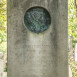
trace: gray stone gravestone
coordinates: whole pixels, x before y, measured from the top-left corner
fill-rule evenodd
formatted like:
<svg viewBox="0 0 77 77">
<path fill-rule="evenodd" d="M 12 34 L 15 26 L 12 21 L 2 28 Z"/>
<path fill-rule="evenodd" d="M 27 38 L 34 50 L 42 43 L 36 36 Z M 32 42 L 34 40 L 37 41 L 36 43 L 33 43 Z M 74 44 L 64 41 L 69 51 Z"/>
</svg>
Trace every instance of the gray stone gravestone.
<svg viewBox="0 0 77 77">
<path fill-rule="evenodd" d="M 3 77 L 4 67 L 4 63 L 3 56 L 4 56 L 3 52 L 0 52 L 0 77 Z"/>
<path fill-rule="evenodd" d="M 68 13 L 67 6 L 67 0 L 7 0 L 8 6 L 8 42 L 8 77 L 68 77 L 68 67 L 67 52 L 68 54 L 67 42 L 68 38 L 67 40 L 67 22 L 68 18 L 67 13 Z"/>
<path fill-rule="evenodd" d="M 69 66 L 69 77 L 72 77 L 72 71 L 70 65 Z"/>
</svg>

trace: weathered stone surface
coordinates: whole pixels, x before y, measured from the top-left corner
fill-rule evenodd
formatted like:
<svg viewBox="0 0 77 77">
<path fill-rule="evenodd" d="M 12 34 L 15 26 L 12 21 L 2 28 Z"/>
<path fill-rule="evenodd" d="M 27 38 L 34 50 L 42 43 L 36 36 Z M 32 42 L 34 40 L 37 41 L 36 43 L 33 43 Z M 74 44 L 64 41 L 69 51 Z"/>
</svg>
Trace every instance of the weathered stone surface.
<svg viewBox="0 0 77 77">
<path fill-rule="evenodd" d="M 69 77 L 72 77 L 72 71 L 70 65 L 69 66 Z"/>
<path fill-rule="evenodd" d="M 68 54 L 67 47 L 67 28 L 67 12 L 68 14 L 67 5 L 67 0 L 7 0 L 8 4 L 8 77 L 68 77 L 68 73 L 67 52 Z M 39 6 L 43 7 L 47 9 L 51 16 L 52 20 L 50 27 L 45 32 L 38 34 L 30 32 L 25 26 L 24 22 L 24 18 L 25 12 L 30 8 L 35 6 Z"/>
<path fill-rule="evenodd" d="M 0 59 L 0 77 L 3 77 L 4 67 L 4 60 Z"/>
<path fill-rule="evenodd" d="M 0 52 L 0 59 L 3 59 L 4 54 L 2 53 L 4 52 Z"/>
</svg>

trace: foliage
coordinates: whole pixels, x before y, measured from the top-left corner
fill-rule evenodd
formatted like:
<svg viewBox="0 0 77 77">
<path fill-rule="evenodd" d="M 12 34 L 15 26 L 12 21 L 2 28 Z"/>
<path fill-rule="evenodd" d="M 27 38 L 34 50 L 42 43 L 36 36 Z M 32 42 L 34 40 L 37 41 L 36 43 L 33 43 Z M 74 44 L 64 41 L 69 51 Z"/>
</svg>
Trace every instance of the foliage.
<svg viewBox="0 0 77 77">
<path fill-rule="evenodd" d="M 4 69 L 4 72 L 7 72 L 7 65 Z"/>
<path fill-rule="evenodd" d="M 6 21 L 7 19 L 7 13 L 6 15 L 7 11 L 7 7 L 6 9 L 7 4 L 6 0 L 0 0 L 0 52 L 6 52 L 7 50 L 7 25 L 6 27 L 7 23 Z"/>
<path fill-rule="evenodd" d="M 73 52 L 69 52 L 69 53 L 68 57 L 70 58 L 68 58 L 70 66 L 71 66 L 72 72 L 72 77 L 77 77 L 77 62 L 75 62 L 75 54 L 74 56 L 75 52 L 74 51 L 75 45 L 77 42 L 77 0 L 68 0 L 68 26 L 69 32 L 69 36 L 72 37 L 73 48 Z"/>
<path fill-rule="evenodd" d="M 70 56 L 68 56 L 69 64 L 71 67 L 72 73 L 72 77 L 77 77 L 77 62 L 75 62 L 74 55 L 72 55 L 72 51 L 71 53 L 70 51 L 68 55 Z"/>
<path fill-rule="evenodd" d="M 77 42 L 77 0 L 69 0 L 68 3 L 68 24 L 69 32 L 69 36 L 72 36 L 73 46 L 74 48 L 75 46 L 75 45 Z"/>
</svg>

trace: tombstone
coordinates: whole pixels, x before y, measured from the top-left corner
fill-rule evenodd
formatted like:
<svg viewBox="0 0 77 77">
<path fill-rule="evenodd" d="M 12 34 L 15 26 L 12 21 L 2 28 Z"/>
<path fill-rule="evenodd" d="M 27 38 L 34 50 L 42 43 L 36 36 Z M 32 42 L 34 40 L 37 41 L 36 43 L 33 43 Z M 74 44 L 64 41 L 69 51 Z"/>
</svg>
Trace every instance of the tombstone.
<svg viewBox="0 0 77 77">
<path fill-rule="evenodd" d="M 2 52 L 0 52 L 0 59 L 3 59 L 4 53 Z"/>
<path fill-rule="evenodd" d="M 8 17 L 7 15 L 8 21 L 8 57 L 8 77 L 68 77 L 68 57 L 67 59 L 68 47 L 67 40 L 68 40 L 67 36 L 68 36 L 67 26 L 68 22 L 67 23 L 68 17 L 68 12 L 67 8 L 68 4 L 67 5 L 67 0 L 7 0 L 8 6 Z"/>
<path fill-rule="evenodd" d="M 68 42 L 69 52 L 73 53 L 73 48 L 72 45 L 73 47 L 72 42 L 72 37 L 69 36 L 68 38 Z"/>
<path fill-rule="evenodd" d="M 0 59 L 0 77 L 3 77 L 4 67 L 4 60 Z"/>
<path fill-rule="evenodd" d="M 72 71 L 70 65 L 69 66 L 69 77 L 72 77 Z"/>
<path fill-rule="evenodd" d="M 3 52 L 0 52 L 0 77 L 3 77 L 4 67 L 4 63 L 3 56 L 4 56 Z"/>
</svg>

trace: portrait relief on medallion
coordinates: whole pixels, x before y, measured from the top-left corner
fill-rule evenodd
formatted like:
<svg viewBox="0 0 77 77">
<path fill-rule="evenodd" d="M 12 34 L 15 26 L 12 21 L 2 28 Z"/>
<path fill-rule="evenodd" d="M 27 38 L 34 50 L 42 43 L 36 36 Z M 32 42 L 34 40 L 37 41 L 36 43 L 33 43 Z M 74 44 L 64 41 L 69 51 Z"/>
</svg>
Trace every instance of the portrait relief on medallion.
<svg viewBox="0 0 77 77">
<path fill-rule="evenodd" d="M 41 7 L 36 6 L 38 7 L 33 7 L 27 10 L 24 16 L 24 22 L 26 27 L 32 32 L 36 33 L 40 33 L 46 31 L 49 27 L 51 23 L 51 17 L 49 13 L 45 8 Z"/>
</svg>

